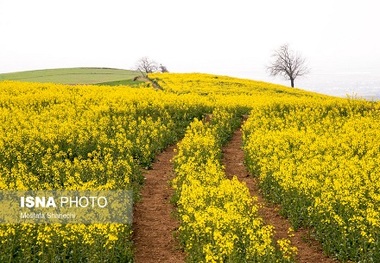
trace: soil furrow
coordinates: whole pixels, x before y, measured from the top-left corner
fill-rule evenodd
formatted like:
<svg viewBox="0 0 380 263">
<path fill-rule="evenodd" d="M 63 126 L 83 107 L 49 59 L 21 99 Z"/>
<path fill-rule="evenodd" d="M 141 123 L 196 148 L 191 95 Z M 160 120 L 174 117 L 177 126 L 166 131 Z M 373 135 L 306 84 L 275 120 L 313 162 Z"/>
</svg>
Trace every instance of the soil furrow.
<svg viewBox="0 0 380 263">
<path fill-rule="evenodd" d="M 291 226 L 287 219 L 279 215 L 279 207 L 270 203 L 266 202 L 260 193 L 257 179 L 249 175 L 248 171 L 244 165 L 244 153 L 242 149 L 242 133 L 239 128 L 234 134 L 231 140 L 223 149 L 223 163 L 227 177 L 231 178 L 235 175 L 240 181 L 245 183 L 249 189 L 252 196 L 256 196 L 258 199 L 259 211 L 259 215 L 264 219 L 265 223 L 275 227 L 274 239 L 277 240 L 281 238 L 288 238 L 288 231 Z M 326 256 L 323 252 L 320 244 L 309 237 L 309 231 L 304 229 L 300 229 L 294 232 L 294 236 L 290 238 L 292 244 L 298 248 L 297 262 L 308 263 L 312 263 L 319 262 L 317 263 L 338 262 Z"/>
<path fill-rule="evenodd" d="M 135 205 L 134 212 L 133 235 L 133 239 L 135 246 L 135 262 L 140 263 L 163 262 L 178 263 L 186 261 L 184 254 L 180 249 L 173 235 L 179 224 L 173 217 L 174 206 L 169 202 L 173 192 L 170 186 L 169 181 L 174 177 L 173 167 L 171 161 L 174 155 L 174 150 L 175 146 L 170 146 L 165 151 L 158 155 L 153 165 L 151 170 L 145 171 L 145 183 L 141 191 L 141 200 Z"/>
</svg>

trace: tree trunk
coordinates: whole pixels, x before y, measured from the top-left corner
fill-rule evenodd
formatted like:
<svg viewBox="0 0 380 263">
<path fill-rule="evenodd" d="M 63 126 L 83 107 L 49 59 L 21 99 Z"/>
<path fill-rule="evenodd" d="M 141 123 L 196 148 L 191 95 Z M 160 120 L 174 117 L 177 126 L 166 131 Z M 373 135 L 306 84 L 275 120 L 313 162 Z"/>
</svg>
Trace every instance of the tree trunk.
<svg viewBox="0 0 380 263">
<path fill-rule="evenodd" d="M 294 79 L 293 78 L 289 79 L 291 80 L 291 87 L 294 88 Z"/>
</svg>

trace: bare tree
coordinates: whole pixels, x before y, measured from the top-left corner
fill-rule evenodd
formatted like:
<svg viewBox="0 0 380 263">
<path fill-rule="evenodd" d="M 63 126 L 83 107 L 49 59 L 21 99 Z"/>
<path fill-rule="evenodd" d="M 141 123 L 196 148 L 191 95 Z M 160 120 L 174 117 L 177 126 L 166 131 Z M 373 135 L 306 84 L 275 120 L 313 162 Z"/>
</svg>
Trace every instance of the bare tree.
<svg viewBox="0 0 380 263">
<path fill-rule="evenodd" d="M 299 54 L 289 49 L 289 44 L 284 44 L 277 50 L 276 50 L 272 56 L 274 59 L 271 64 L 267 69 L 269 71 L 270 75 L 275 76 L 280 75 L 291 81 L 291 87 L 294 87 L 294 82 L 297 77 L 302 76 L 311 72 L 305 63 L 306 60 Z"/>
<path fill-rule="evenodd" d="M 165 73 L 169 72 L 168 69 L 163 65 L 161 63 L 159 67 L 160 71 L 160 72 Z"/>
<path fill-rule="evenodd" d="M 140 71 L 143 75 L 150 73 L 156 72 L 158 69 L 158 64 L 154 61 L 150 59 L 147 57 L 143 57 L 137 61 L 136 65 L 136 69 Z"/>
</svg>

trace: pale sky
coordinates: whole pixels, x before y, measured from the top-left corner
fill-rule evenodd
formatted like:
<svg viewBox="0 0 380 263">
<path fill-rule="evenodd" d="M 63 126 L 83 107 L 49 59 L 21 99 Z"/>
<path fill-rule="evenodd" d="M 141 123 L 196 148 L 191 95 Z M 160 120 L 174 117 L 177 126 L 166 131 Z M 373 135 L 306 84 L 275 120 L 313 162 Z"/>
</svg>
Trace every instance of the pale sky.
<svg viewBox="0 0 380 263">
<path fill-rule="evenodd" d="M 0 0 L 0 73 L 49 68 L 76 67 L 108 67 L 128 69 L 132 68 L 138 59 L 145 56 L 165 65 L 172 72 L 203 72 L 270 80 L 265 70 L 274 49 L 287 42 L 290 48 L 300 52 L 307 60 L 313 74 L 337 73 L 370 74 L 380 74 L 380 36 L 378 32 L 380 24 L 379 2 L 375 0 L 308 0 L 236 0 L 232 1 L 192 0 L 146 0 L 140 1 L 112 0 Z"/>
</svg>

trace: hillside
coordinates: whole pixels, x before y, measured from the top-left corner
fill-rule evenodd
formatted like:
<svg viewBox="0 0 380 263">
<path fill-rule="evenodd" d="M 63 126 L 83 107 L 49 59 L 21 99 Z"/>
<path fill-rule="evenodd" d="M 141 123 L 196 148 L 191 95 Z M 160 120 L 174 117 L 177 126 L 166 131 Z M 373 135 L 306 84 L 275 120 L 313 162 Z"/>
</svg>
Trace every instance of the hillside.
<svg viewBox="0 0 380 263">
<path fill-rule="evenodd" d="M 133 84 L 133 78 L 139 75 L 138 71 L 108 68 L 61 68 L 59 69 L 52 69 L 28 71 L 0 74 L 0 80 L 14 80 L 28 82 L 46 82 L 64 84 L 106 84 L 110 85 L 127 84 Z"/>
<path fill-rule="evenodd" d="M 78 227 L 79 219 L 74 222 L 65 221 L 61 224 L 38 224 L 32 216 L 20 217 L 19 197 L 14 204 L 15 209 L 0 227 L 0 262 L 38 261 L 93 262 L 274 262 L 380 262 L 380 164 L 380 104 L 375 102 L 337 98 L 269 83 L 209 74 L 181 73 L 149 74 L 150 81 L 135 87 L 126 85 L 118 87 L 45 83 L 48 70 L 29 75 L 35 82 L 0 81 L 0 190 L 67 190 L 86 191 L 115 190 L 128 191 L 129 198 L 122 205 L 107 211 L 126 212 L 107 224 L 99 224 L 91 209 L 86 216 L 90 222 Z M 74 78 L 82 75 L 99 81 L 123 70 L 105 69 L 70 69 L 65 69 L 60 73 L 58 69 L 49 76 L 64 76 L 73 83 Z M 0 202 L 0 219 L 10 204 Z M 88 196 L 77 192 L 73 196 Z"/>
<path fill-rule="evenodd" d="M 309 99 L 321 101 L 338 99 L 335 97 L 308 91 L 296 88 L 291 88 L 276 84 L 265 82 L 226 76 L 198 73 L 173 73 L 167 74 L 155 73 L 148 76 L 151 80 L 158 84 L 164 91 L 179 94 L 185 94 L 194 93 L 203 96 L 208 97 L 212 100 L 230 100 L 230 103 L 242 105 L 252 106 L 252 104 L 266 104 L 280 100 L 284 102 L 304 101 L 305 99 Z"/>
</svg>

